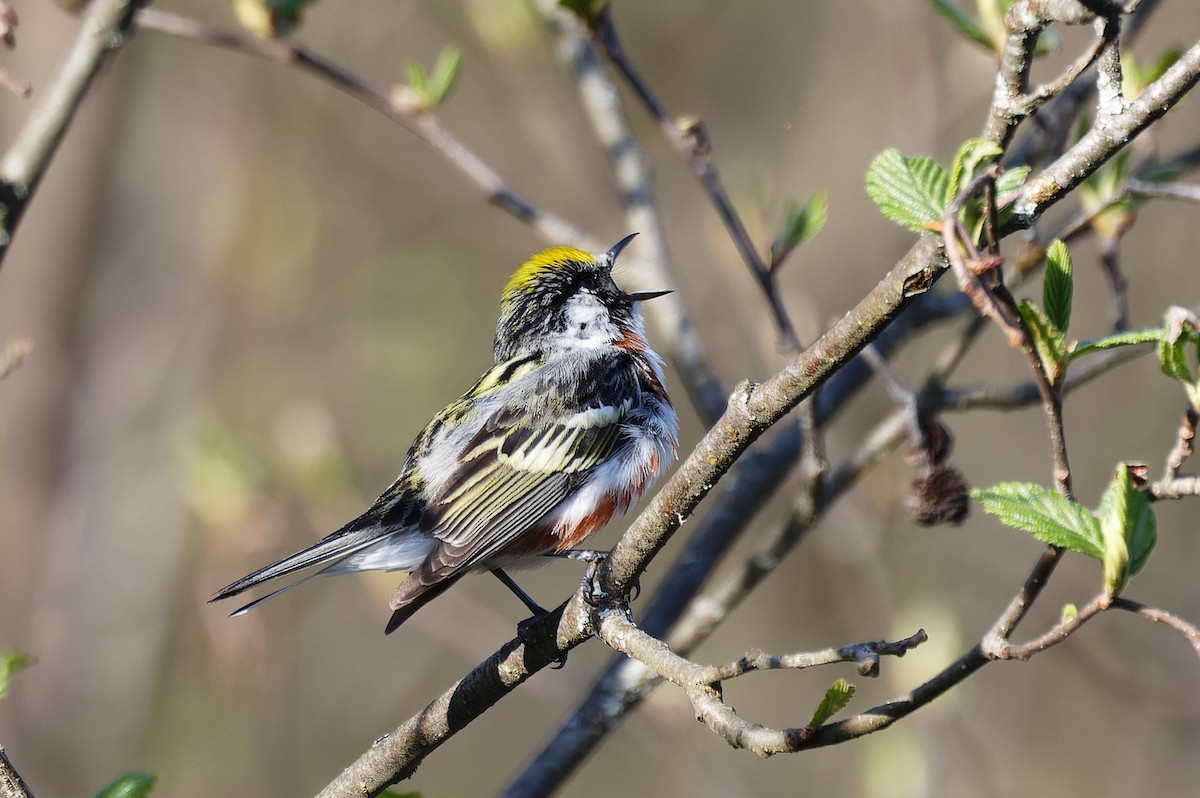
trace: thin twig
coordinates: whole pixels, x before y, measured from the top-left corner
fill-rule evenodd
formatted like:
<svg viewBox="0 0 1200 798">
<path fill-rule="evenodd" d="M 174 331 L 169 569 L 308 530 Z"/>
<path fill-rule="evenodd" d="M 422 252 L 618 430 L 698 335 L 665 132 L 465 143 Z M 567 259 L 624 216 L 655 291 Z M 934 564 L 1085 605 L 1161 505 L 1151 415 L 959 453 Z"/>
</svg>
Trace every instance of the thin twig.
<svg viewBox="0 0 1200 798">
<path fill-rule="evenodd" d="M 1006 226 L 1008 231 L 1029 228 L 1048 205 L 1056 202 L 1074 189 L 1148 126 L 1161 117 L 1200 80 L 1200 43 L 1196 43 L 1133 100 L 1126 103 L 1121 111 L 1107 115 L 1103 125 L 1097 124 L 1079 141 L 1048 167 L 1025 183 Z"/>
<path fill-rule="evenodd" d="M 601 61 L 593 43 L 575 17 L 557 6 L 542 3 L 544 17 L 556 35 L 560 58 L 571 67 L 584 111 L 597 139 L 604 149 L 618 186 L 626 217 L 626 229 L 640 232 L 633 248 L 633 256 L 642 256 L 633 272 L 642 283 L 633 288 L 651 289 L 681 283 L 672 268 L 661 218 L 655 206 L 652 171 L 628 120 L 619 92 L 601 67 Z M 706 426 L 714 423 L 723 410 L 728 391 L 712 371 L 705 347 L 680 296 L 674 293 L 655 302 L 651 315 L 656 341 L 665 342 L 694 406 Z"/>
<path fill-rule="evenodd" d="M 105 60 L 128 41 L 133 15 L 145 0 L 96 0 L 88 6 L 80 20 L 79 31 L 57 75 L 42 93 L 0 163 L 0 263 L 2 263 L 15 232 L 53 157 Z"/>
<path fill-rule="evenodd" d="M 936 237 L 925 236 L 885 278 L 823 336 L 767 382 L 756 386 L 745 383 L 736 389 L 721 420 L 710 430 L 638 517 L 632 523 L 597 572 L 597 585 L 605 596 L 627 596 L 648 565 L 704 497 L 755 440 L 844 365 L 904 309 L 930 288 L 948 267 Z M 561 609 L 530 625 L 526 635 L 542 648 L 528 649 L 525 642 L 513 641 L 436 700 L 430 707 L 378 742 L 324 790 L 323 797 L 370 795 L 412 772 L 426 756 L 532 674 L 587 638 L 590 631 L 578 592 Z"/>
<path fill-rule="evenodd" d="M 4 747 L 0 744 L 0 798 L 34 798 L 32 792 L 18 773 L 6 754 Z"/>
<path fill-rule="evenodd" d="M 770 271 L 757 249 L 722 185 L 713 162 L 710 142 L 701 123 L 696 119 L 684 129 L 669 115 L 665 107 L 654 94 L 625 51 L 616 31 L 611 12 L 611 5 L 605 5 L 602 11 L 590 22 L 592 34 L 602 49 L 654 118 L 667 141 L 691 168 L 703 187 L 748 269 L 759 285 L 770 306 L 782 346 L 786 352 L 793 353 L 799 350 L 799 342 Z"/>
<path fill-rule="evenodd" d="M 216 28 L 179 14 L 148 8 L 138 13 L 135 23 L 138 27 L 229 50 L 301 69 L 330 84 L 399 124 L 441 154 L 480 190 L 486 199 L 527 224 L 546 242 L 567 243 L 592 251 L 602 251 L 607 246 L 564 218 L 534 204 L 518 193 L 487 163 L 443 126 L 438 116 L 431 111 L 414 107 L 395 94 L 384 90 L 290 38 L 266 40 L 236 31 Z"/>
<path fill-rule="evenodd" d="M 802 668 L 835 662 L 854 661 L 860 664 L 860 674 L 873 675 L 877 670 L 880 656 L 901 656 L 928 639 L 923 630 L 904 640 L 896 642 L 865 643 L 813 654 L 771 655 L 754 652 L 731 664 L 720 667 L 705 667 L 692 662 L 674 653 L 661 641 L 639 629 L 620 608 L 598 608 L 595 620 L 598 636 L 610 646 L 650 667 L 661 677 L 682 687 L 691 702 L 697 717 L 734 748 L 744 748 L 764 757 L 803 749 L 816 731 L 805 727 L 775 729 L 746 720 L 724 701 L 721 694 L 721 681 L 763 669 L 780 668 Z"/>
<path fill-rule="evenodd" d="M 1200 628 L 1169 612 L 1156 608 L 1122 597 L 1118 597 L 1112 600 L 1112 608 L 1128 611 L 1156 622 L 1164 624 L 1183 634 L 1196 652 L 1200 657 Z"/>
</svg>

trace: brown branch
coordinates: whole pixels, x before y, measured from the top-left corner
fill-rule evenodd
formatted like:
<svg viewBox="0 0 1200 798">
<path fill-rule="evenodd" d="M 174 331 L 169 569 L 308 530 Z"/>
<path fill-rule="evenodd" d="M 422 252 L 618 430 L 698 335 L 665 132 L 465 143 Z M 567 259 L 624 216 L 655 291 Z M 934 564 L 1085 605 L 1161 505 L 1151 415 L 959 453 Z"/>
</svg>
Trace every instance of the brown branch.
<svg viewBox="0 0 1200 798">
<path fill-rule="evenodd" d="M 31 198 L 37 190 L 50 163 L 100 69 L 109 56 L 128 41 L 133 15 L 145 0 L 95 0 L 87 8 L 80 20 L 78 33 L 56 76 L 42 93 L 0 163 L 0 264 L 3 259 Z"/>
<path fill-rule="evenodd" d="M 1096 123 L 1083 138 L 1043 171 L 1030 179 L 1022 188 L 1007 226 L 1009 230 L 1029 228 L 1046 208 L 1073 190 L 1142 131 L 1172 108 L 1200 79 L 1200 42 L 1190 48 L 1158 79 L 1152 83 L 1135 99 L 1126 103 L 1121 110 L 1105 114 L 1103 124 Z"/>
<path fill-rule="evenodd" d="M 1028 82 L 1037 41 L 1048 26 L 1055 21 L 1075 26 L 1092 21 L 1097 13 L 1075 0 L 1021 0 L 1013 4 L 1005 15 L 1006 35 L 993 97 L 983 134 L 984 138 L 1006 149 L 1020 123 L 1040 107 L 1062 94 L 1093 64 L 1107 45 L 1116 41 L 1120 27 L 1114 15 L 1100 21 L 1101 28 L 1092 44 L 1056 78 L 1030 90 Z"/>
<path fill-rule="evenodd" d="M 930 288 L 947 267 L 936 237 L 923 237 L 894 269 L 828 332 L 767 382 L 757 386 L 745 383 L 736 389 L 721 420 L 712 428 L 625 533 L 598 570 L 597 586 L 605 596 L 626 597 L 649 563 L 710 490 L 763 432 L 782 418 L 880 332 L 904 308 Z M 375 794 L 413 771 L 424 757 L 531 675 L 586 639 L 589 629 L 578 593 L 561 610 L 531 625 L 528 635 L 543 646 L 535 652 L 528 651 L 524 642 L 512 641 L 424 710 L 371 748 L 323 791 L 324 797 Z"/>
<path fill-rule="evenodd" d="M 33 798 L 33 794 L 14 767 L 6 754 L 4 747 L 0 744 L 0 798 Z"/>
<path fill-rule="evenodd" d="M 1111 607 L 1131 612 L 1158 623 L 1162 623 L 1183 634 L 1196 652 L 1200 657 L 1200 628 L 1169 612 L 1156 608 L 1122 597 L 1117 597 L 1112 600 Z"/>
<path fill-rule="evenodd" d="M 923 629 L 907 639 L 892 643 L 886 642 L 862 643 L 821 652 L 786 655 L 770 655 L 753 651 L 737 661 L 724 666 L 701 666 L 675 654 L 666 644 L 637 627 L 619 607 L 609 607 L 597 611 L 595 620 L 598 636 L 611 647 L 643 663 L 663 678 L 680 686 L 691 702 L 697 718 L 734 748 L 744 748 L 764 757 L 803 749 L 815 731 L 807 727 L 776 729 L 746 720 L 724 702 L 721 691 L 722 681 L 760 670 L 780 668 L 797 669 L 838 662 L 857 662 L 863 675 L 877 674 L 880 656 L 901 656 L 928 639 Z"/>
<path fill-rule="evenodd" d="M 136 23 L 138 27 L 233 51 L 296 68 L 313 75 L 363 103 L 406 129 L 442 155 L 478 188 L 489 203 L 496 205 L 530 226 L 545 241 L 553 243 L 569 243 L 591 251 L 602 251 L 608 247 L 565 219 L 530 202 L 509 185 L 493 168 L 445 128 L 436 114 L 405 101 L 401 94 L 384 90 L 290 38 L 267 40 L 237 31 L 216 28 L 179 14 L 153 9 L 145 9 L 137 14 Z"/>
<path fill-rule="evenodd" d="M 589 22 L 589 29 L 596 41 L 654 118 L 667 141 L 692 170 L 718 214 L 741 257 L 767 299 L 784 350 L 792 354 L 799 349 L 799 342 L 776 286 L 772 273 L 757 250 L 721 182 L 713 162 L 711 144 L 702 123 L 694 119 L 681 124 L 671 117 L 662 103 L 654 94 L 625 51 L 616 31 L 611 12 L 611 4 L 606 4 L 597 16 Z"/>
<path fill-rule="evenodd" d="M 652 171 L 628 120 L 619 92 L 602 68 L 600 58 L 593 43 L 575 17 L 556 6 L 548 7 L 543 3 L 544 18 L 556 36 L 560 58 L 571 67 L 585 114 L 599 143 L 604 148 L 624 206 L 627 229 L 640 232 L 633 248 L 633 256 L 642 256 L 631 273 L 641 281 L 635 288 L 651 289 L 681 284 L 672 268 L 661 218 L 655 205 Z M 705 424 L 713 424 L 723 411 L 728 392 L 712 371 L 704 344 L 693 324 L 680 295 L 672 294 L 654 302 L 649 317 L 654 326 L 654 340 L 666 343 L 692 402 Z"/>
</svg>

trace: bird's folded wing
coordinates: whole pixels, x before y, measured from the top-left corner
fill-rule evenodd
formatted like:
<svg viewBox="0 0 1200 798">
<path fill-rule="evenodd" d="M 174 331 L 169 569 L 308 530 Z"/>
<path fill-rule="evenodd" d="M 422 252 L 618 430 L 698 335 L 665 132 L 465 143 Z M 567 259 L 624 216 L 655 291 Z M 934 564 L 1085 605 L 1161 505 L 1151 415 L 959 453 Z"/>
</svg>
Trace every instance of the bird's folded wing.
<svg viewBox="0 0 1200 798">
<path fill-rule="evenodd" d="M 631 407 L 629 400 L 617 403 L 597 405 L 548 419 L 528 413 L 526 408 L 498 412 L 472 441 L 440 496 L 426 506 L 422 526 L 442 542 L 423 569 L 443 578 L 469 568 L 503 549 L 578 488 L 583 473 L 609 458 L 621 444 L 621 424 Z"/>
</svg>

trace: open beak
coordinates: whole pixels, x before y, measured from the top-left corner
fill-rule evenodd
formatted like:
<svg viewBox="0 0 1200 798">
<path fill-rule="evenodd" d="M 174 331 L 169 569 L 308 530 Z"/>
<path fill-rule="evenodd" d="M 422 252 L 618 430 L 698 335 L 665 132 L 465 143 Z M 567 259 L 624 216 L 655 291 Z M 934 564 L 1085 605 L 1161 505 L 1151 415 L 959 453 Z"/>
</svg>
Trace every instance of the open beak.
<svg viewBox="0 0 1200 798">
<path fill-rule="evenodd" d="M 635 292 L 627 294 L 627 297 L 631 300 L 637 302 L 643 301 L 659 297 L 674 292 L 670 289 L 665 290 L 649 291 Z"/>
<path fill-rule="evenodd" d="M 632 233 L 624 238 L 607 251 L 604 258 L 610 266 L 614 263 L 621 252 L 639 233 Z M 644 301 L 672 293 L 671 289 L 665 290 L 635 292 L 626 294 L 627 298 L 635 302 Z"/>
<path fill-rule="evenodd" d="M 615 263 L 621 251 L 639 234 L 635 232 L 628 235 L 616 244 L 605 253 L 604 258 L 610 266 Z"/>
</svg>

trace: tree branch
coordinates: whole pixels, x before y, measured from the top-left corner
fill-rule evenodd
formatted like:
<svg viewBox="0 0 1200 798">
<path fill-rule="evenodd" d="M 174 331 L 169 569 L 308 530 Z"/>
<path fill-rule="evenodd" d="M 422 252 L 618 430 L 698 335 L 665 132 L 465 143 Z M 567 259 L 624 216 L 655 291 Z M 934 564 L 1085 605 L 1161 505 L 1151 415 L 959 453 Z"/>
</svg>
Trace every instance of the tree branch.
<svg viewBox="0 0 1200 798">
<path fill-rule="evenodd" d="M 77 35 L 57 75 L 40 97 L 0 163 L 0 265 L 4 259 L 13 236 L 28 205 L 95 78 L 109 55 L 124 45 L 129 37 L 133 15 L 147 0 L 94 0 L 82 15 Z"/>
</svg>

